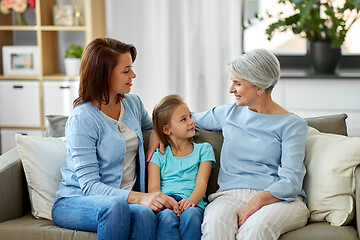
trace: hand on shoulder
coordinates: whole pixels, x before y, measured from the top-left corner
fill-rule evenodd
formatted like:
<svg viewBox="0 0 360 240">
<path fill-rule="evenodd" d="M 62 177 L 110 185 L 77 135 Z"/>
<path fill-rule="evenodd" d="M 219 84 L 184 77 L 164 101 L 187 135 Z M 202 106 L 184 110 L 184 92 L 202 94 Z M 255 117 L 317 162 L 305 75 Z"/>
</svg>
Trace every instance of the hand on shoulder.
<svg viewBox="0 0 360 240">
<path fill-rule="evenodd" d="M 165 154 L 164 145 L 164 143 L 162 143 L 158 135 L 153 131 L 150 136 L 149 144 L 148 146 L 148 150 L 146 154 L 146 162 L 148 162 L 150 161 L 152 156 L 158 147 L 160 152 L 160 153 Z"/>
</svg>

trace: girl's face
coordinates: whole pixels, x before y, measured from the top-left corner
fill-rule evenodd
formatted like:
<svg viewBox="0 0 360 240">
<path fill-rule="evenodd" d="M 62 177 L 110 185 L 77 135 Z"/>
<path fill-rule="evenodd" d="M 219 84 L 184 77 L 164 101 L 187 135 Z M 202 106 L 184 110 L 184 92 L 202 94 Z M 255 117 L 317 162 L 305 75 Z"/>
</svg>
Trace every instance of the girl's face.
<svg viewBox="0 0 360 240">
<path fill-rule="evenodd" d="M 195 134 L 195 121 L 192 116 L 191 112 L 186 104 L 182 104 L 177 107 L 176 108 L 171 116 L 169 123 L 167 123 L 164 127 L 163 132 L 167 135 L 181 139 L 187 139 L 193 137 Z"/>
<path fill-rule="evenodd" d="M 112 71 L 111 78 L 110 95 L 115 95 L 119 93 L 121 94 L 125 94 L 130 92 L 132 84 L 132 79 L 136 77 L 136 75 L 132 69 L 132 60 L 130 52 L 126 52 L 128 53 L 120 54 L 118 57 L 118 63 Z"/>
<path fill-rule="evenodd" d="M 236 103 L 238 106 L 251 106 L 253 102 L 254 102 L 258 95 L 258 87 L 252 85 L 247 81 L 236 76 L 237 75 L 231 74 L 232 86 L 231 84 L 230 90 L 229 92 L 234 94 L 235 95 Z"/>
</svg>

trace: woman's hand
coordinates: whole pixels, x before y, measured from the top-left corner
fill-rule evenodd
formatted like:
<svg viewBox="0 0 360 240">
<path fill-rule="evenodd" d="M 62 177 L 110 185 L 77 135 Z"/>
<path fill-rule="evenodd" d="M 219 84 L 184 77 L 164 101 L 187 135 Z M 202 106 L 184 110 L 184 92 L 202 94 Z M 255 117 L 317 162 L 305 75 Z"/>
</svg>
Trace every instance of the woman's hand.
<svg viewBox="0 0 360 240">
<path fill-rule="evenodd" d="M 242 224 L 246 223 L 245 222 L 248 218 L 262 207 L 262 204 L 255 198 L 256 196 L 250 199 L 250 200 L 244 207 L 237 215 L 238 219 L 238 227 L 240 228 Z"/>
<path fill-rule="evenodd" d="M 275 197 L 269 192 L 265 191 L 258 194 L 251 198 L 241 211 L 237 214 L 238 218 L 238 227 L 240 228 L 242 224 L 244 224 L 246 220 L 263 206 L 273 203 L 282 201 L 282 200 Z"/>
<path fill-rule="evenodd" d="M 139 192 L 131 191 L 128 198 L 128 203 L 130 204 L 132 203 L 139 204 L 147 206 L 153 210 L 153 211 L 158 212 L 164 209 L 165 208 L 171 209 L 179 216 L 181 215 L 181 211 L 179 209 L 178 202 L 174 199 L 173 198 L 168 196 L 161 192 L 147 193 L 143 193 Z"/>
<path fill-rule="evenodd" d="M 193 203 L 187 199 L 183 198 L 180 202 L 179 200 L 179 208 L 181 212 L 182 212 L 188 208 L 190 207 L 194 207 L 197 205 Z"/>
<path fill-rule="evenodd" d="M 148 162 L 150 161 L 153 154 L 159 146 L 161 154 L 165 154 L 164 145 L 164 144 L 160 139 L 158 135 L 153 131 L 150 136 L 149 144 L 148 146 L 148 150 L 146 154 L 146 162 Z"/>
</svg>

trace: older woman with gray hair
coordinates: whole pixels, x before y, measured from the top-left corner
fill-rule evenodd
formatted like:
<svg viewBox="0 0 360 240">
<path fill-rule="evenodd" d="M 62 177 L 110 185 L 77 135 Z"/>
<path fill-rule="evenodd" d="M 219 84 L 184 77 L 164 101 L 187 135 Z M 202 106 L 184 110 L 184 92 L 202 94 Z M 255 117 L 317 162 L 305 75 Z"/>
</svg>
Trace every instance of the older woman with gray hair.
<svg viewBox="0 0 360 240">
<path fill-rule="evenodd" d="M 224 239 L 228 240 L 235 239 L 278 239 L 280 235 L 306 225 L 309 213 L 305 203 L 307 199 L 303 187 L 303 181 L 306 171 L 304 163 L 307 128 L 307 122 L 295 114 L 288 111 L 273 101 L 271 94 L 280 76 L 280 65 L 278 59 L 270 51 L 262 49 L 256 49 L 241 56 L 230 63 L 229 68 L 232 84 L 229 91 L 235 96 L 235 103 L 214 108 L 206 112 L 193 114 L 197 127 L 209 130 L 221 130 L 224 137 L 220 159 L 220 167 L 218 179 L 219 190 L 208 197 L 210 203 L 205 209 L 202 227 L 202 239 Z M 159 138 L 153 134 L 148 153 L 149 157 L 159 144 Z"/>
<path fill-rule="evenodd" d="M 303 187 L 303 180 L 306 170 L 303 162 L 305 154 L 305 142 L 307 131 L 307 125 L 306 121 L 293 113 L 292 114 L 272 100 L 271 93 L 280 76 L 280 65 L 278 60 L 269 50 L 257 49 L 244 54 L 229 64 L 232 84 L 229 92 L 235 95 L 236 102 L 232 104 L 216 107 L 206 112 L 193 114 L 195 120 L 198 127 L 209 130 L 222 130 L 224 140 L 221 152 L 219 176 L 218 181 L 219 188 L 217 192 L 209 196 L 210 204 L 206 207 L 202 229 L 202 239 L 278 239 L 281 234 L 305 226 L 310 213 L 305 205 L 306 197 Z"/>
</svg>

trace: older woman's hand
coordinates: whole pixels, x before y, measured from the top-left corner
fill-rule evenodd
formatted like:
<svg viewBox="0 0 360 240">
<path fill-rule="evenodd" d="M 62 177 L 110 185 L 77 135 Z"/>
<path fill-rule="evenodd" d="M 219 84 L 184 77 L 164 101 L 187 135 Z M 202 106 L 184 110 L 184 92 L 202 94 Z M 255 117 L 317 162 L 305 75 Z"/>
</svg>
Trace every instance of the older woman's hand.
<svg viewBox="0 0 360 240">
<path fill-rule="evenodd" d="M 238 227 L 240 228 L 242 224 L 244 224 L 246 220 L 263 206 L 277 202 L 283 201 L 282 200 L 275 197 L 269 192 L 265 191 L 258 194 L 251 198 L 241 211 L 237 214 L 238 218 Z"/>
<path fill-rule="evenodd" d="M 164 145 L 164 144 L 160 139 L 158 135 L 153 131 L 150 136 L 150 137 L 147 154 L 146 155 L 146 162 L 148 162 L 150 161 L 153 154 L 159 146 L 161 154 L 165 154 Z"/>
</svg>

